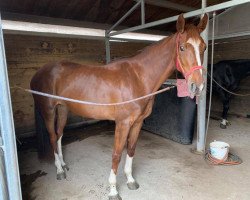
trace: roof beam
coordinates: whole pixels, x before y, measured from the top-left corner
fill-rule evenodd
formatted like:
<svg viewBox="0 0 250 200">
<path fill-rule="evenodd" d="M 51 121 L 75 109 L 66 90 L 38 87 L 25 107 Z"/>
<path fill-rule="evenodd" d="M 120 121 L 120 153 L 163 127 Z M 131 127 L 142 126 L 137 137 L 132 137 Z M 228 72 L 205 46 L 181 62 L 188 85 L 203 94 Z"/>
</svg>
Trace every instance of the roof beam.
<svg viewBox="0 0 250 200">
<path fill-rule="evenodd" d="M 250 2 L 250 0 L 232 0 L 225 2 L 211 6 L 202 9 L 198 9 L 184 14 L 184 18 L 188 18 L 202 14 L 211 12 L 219 10 L 228 8 L 234 6 Z M 121 30 L 115 32 L 109 33 L 109 36 L 119 35 L 120 34 L 129 32 L 136 31 L 143 29 L 149 28 L 160 25 L 176 21 L 178 19 L 179 15 L 178 15 L 156 21 L 150 22 L 145 24 L 132 27 L 127 29 Z"/>
<path fill-rule="evenodd" d="M 71 27 L 88 28 L 93 29 L 100 29 L 105 30 L 109 29 L 112 25 L 108 24 L 83 21 L 79 21 L 68 19 L 63 19 L 48 17 L 33 15 L 29 15 L 13 13 L 3 12 L 1 15 L 3 20 L 21 22 L 27 22 L 43 24 L 56 25 L 66 26 Z M 141 33 L 157 35 L 169 35 L 170 33 L 166 31 L 152 30 L 147 29 L 140 31 Z M 118 30 L 128 28 L 128 27 L 119 25 L 117 28 Z M 5 28 L 5 34 L 7 30 Z M 11 30 L 7 31 L 10 32 Z M 12 31 L 15 32 L 15 30 Z"/>
<path fill-rule="evenodd" d="M 175 3 L 165 0 L 145 0 L 145 3 L 148 4 L 160 7 L 162 7 L 171 9 L 185 12 L 189 12 L 195 10 L 196 8 L 183 5 Z M 137 2 L 141 0 L 133 0 Z"/>
<path fill-rule="evenodd" d="M 103 29 L 86 28 L 82 27 L 78 27 L 59 25 L 47 24 L 28 22 L 17 21 L 7 20 L 2 20 L 2 27 L 4 31 L 4 33 L 9 34 L 21 34 L 25 35 L 48 36 L 77 38 L 95 39 L 99 39 L 103 40 L 105 37 L 105 30 Z M 160 35 L 140 33 L 127 33 L 116 36 L 112 37 L 112 38 L 129 41 L 135 40 L 152 41 L 156 41 L 160 40 L 165 37 L 164 35 Z"/>
</svg>

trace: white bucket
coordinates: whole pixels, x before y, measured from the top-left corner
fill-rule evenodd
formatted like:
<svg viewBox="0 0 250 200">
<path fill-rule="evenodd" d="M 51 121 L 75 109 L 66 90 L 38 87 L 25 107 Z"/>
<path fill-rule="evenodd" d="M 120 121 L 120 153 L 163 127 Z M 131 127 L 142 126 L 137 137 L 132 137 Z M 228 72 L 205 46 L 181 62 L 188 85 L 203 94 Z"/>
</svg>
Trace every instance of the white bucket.
<svg viewBox="0 0 250 200">
<path fill-rule="evenodd" d="M 228 156 L 229 148 L 230 147 L 228 143 L 223 142 L 219 141 L 215 141 L 211 143 L 210 144 L 210 152 L 212 156 L 213 157 L 219 160 L 223 160 L 224 161 L 226 160 Z"/>
</svg>

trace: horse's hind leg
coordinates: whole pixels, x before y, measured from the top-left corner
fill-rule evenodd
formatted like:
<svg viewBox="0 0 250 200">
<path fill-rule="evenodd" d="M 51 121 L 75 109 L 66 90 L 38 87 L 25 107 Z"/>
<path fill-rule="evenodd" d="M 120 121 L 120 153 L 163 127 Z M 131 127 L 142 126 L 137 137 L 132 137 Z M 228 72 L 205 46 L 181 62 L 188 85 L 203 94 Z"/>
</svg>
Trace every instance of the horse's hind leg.
<svg viewBox="0 0 250 200">
<path fill-rule="evenodd" d="M 222 96 L 223 109 L 222 116 L 222 120 L 220 124 L 220 126 L 222 129 L 226 129 L 228 124 L 230 123 L 228 122 L 227 118 L 229 107 L 230 96 L 224 92 L 224 94 L 222 94 L 223 98 Z"/>
<path fill-rule="evenodd" d="M 135 190 L 139 188 L 139 185 L 135 180 L 132 175 L 132 165 L 133 159 L 135 152 L 136 145 L 138 138 L 142 125 L 143 121 L 142 120 L 138 122 L 136 122 L 134 123 L 130 130 L 128 138 L 127 147 L 127 154 L 126 161 L 124 169 L 127 179 L 127 185 L 130 190 Z"/>
<path fill-rule="evenodd" d="M 109 200 L 121 200 L 121 198 L 118 193 L 116 187 L 116 176 L 119 163 L 121 158 L 122 152 L 124 148 L 127 138 L 131 126 L 129 120 L 125 121 L 119 122 L 116 122 L 115 137 L 113 152 L 112 159 L 112 167 L 109 179 L 110 187 Z"/>
<path fill-rule="evenodd" d="M 63 166 L 64 171 L 69 170 L 68 166 L 65 163 L 63 157 L 61 141 L 63 136 L 63 131 L 66 124 L 67 120 L 68 111 L 66 106 L 62 105 L 57 105 L 57 111 L 56 124 L 57 140 L 57 147 L 58 151 L 59 159 L 61 163 L 62 168 Z"/>
<path fill-rule="evenodd" d="M 57 179 L 59 180 L 64 179 L 66 178 L 66 174 L 63 169 L 61 165 L 61 164 L 58 153 L 57 144 L 57 135 L 55 131 L 55 109 L 53 108 L 47 110 L 43 114 L 43 116 L 45 121 L 46 127 L 48 131 L 50 137 L 50 141 L 52 148 L 54 152 L 55 160 L 55 165 L 57 169 Z"/>
</svg>

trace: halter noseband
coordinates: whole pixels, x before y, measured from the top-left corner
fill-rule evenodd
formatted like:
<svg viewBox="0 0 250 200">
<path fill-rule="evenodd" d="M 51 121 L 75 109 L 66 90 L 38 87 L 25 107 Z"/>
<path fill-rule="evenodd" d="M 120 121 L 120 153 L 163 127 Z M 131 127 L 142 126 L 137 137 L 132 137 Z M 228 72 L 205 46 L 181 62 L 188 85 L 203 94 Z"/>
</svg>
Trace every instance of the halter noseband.
<svg viewBox="0 0 250 200">
<path fill-rule="evenodd" d="M 195 66 L 191 67 L 191 69 L 187 72 L 184 71 L 183 68 L 180 63 L 179 58 L 178 52 L 179 48 L 179 33 L 177 33 L 176 42 L 176 69 L 183 74 L 186 80 L 188 80 L 188 78 L 193 72 L 197 70 L 204 69 L 203 66 Z"/>
</svg>

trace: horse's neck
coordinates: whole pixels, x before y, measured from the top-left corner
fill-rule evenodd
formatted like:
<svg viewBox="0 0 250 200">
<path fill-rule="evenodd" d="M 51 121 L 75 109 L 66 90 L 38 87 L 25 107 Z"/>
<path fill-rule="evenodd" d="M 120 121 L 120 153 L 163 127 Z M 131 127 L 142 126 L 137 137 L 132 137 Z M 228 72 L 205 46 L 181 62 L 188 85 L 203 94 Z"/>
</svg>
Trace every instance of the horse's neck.
<svg viewBox="0 0 250 200">
<path fill-rule="evenodd" d="M 175 68 L 176 50 L 176 34 L 171 36 L 167 38 L 156 44 L 149 47 L 144 51 L 137 57 L 138 61 L 138 67 L 139 75 L 144 83 L 146 90 L 150 92 L 153 92 L 159 89 L 160 87 L 167 79 L 173 72 Z"/>
</svg>

